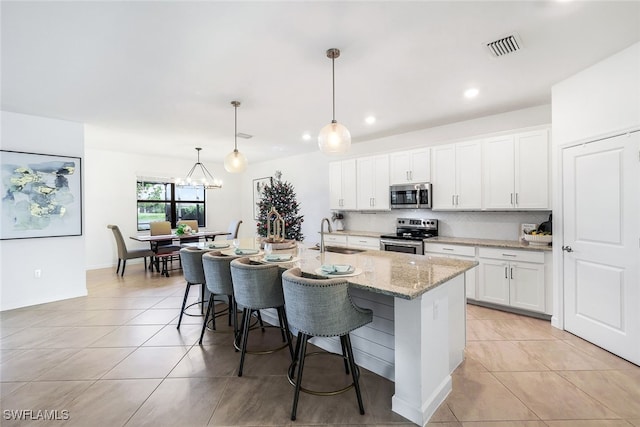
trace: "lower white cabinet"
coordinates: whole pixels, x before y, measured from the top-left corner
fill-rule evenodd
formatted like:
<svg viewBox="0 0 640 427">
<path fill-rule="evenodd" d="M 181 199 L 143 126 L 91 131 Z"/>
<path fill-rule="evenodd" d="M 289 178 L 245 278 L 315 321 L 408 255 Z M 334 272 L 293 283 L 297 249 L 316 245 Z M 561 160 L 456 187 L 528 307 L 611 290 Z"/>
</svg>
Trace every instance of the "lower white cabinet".
<svg viewBox="0 0 640 427">
<path fill-rule="evenodd" d="M 476 261 L 476 250 L 475 246 L 470 246 L 435 243 L 425 243 L 424 246 L 425 254 L 427 255 L 431 254 L 439 256 L 444 256 L 450 258 L 472 261 Z M 477 284 L 478 268 L 474 268 L 465 272 L 466 298 L 477 299 Z"/>
<path fill-rule="evenodd" d="M 324 241 L 325 245 L 332 246 L 348 247 L 347 246 L 347 235 L 341 234 L 331 234 L 325 233 L 324 236 Z"/>
<path fill-rule="evenodd" d="M 380 238 L 352 235 L 347 235 L 347 247 L 352 248 L 370 250 L 380 250 Z"/>
<path fill-rule="evenodd" d="M 539 312 L 546 313 L 545 270 L 545 254 L 541 252 L 488 248 L 479 248 L 478 252 L 479 270 L 477 293 L 478 300 Z"/>
</svg>

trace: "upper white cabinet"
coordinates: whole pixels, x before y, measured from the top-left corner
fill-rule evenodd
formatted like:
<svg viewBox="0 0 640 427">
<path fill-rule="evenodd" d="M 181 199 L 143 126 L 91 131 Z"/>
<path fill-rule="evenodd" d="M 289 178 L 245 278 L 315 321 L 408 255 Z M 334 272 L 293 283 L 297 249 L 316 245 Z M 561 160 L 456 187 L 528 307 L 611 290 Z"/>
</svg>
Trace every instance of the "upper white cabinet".
<svg viewBox="0 0 640 427">
<path fill-rule="evenodd" d="M 356 159 L 332 162 L 330 162 L 329 169 L 330 180 L 329 184 L 330 190 L 330 209 L 339 210 L 356 210 Z"/>
<path fill-rule="evenodd" d="M 429 182 L 431 178 L 430 169 L 430 148 L 422 148 L 418 149 L 405 151 L 390 154 L 390 185 L 414 183 Z"/>
<path fill-rule="evenodd" d="M 482 169 L 481 165 L 482 151 L 482 141 L 469 141 L 432 147 L 431 152 L 432 165 L 431 170 L 431 181 L 433 185 L 432 209 L 452 210 L 453 209 L 478 210 L 482 208 Z"/>
<path fill-rule="evenodd" d="M 494 209 L 498 210 L 513 209 L 549 209 L 549 133 L 547 129 L 543 129 L 519 134 L 490 138 L 484 141 L 483 152 L 484 176 L 483 209 Z"/>
<path fill-rule="evenodd" d="M 356 206 L 358 210 L 390 210 L 389 175 L 389 155 L 374 156 L 358 158 L 356 162 L 357 178 L 357 201 Z"/>
</svg>

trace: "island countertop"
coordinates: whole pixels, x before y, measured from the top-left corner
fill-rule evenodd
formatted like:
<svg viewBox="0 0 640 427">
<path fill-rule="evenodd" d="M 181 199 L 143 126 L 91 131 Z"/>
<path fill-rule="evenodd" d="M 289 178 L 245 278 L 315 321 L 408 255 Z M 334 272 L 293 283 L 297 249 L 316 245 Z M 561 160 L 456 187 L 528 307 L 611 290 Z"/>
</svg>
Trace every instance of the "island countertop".
<svg viewBox="0 0 640 427">
<path fill-rule="evenodd" d="M 365 251 L 355 254 L 343 254 L 331 252 L 320 253 L 320 251 L 305 248 L 297 253 L 299 260 L 290 264 L 299 266 L 303 272 L 317 276 L 316 270 L 324 264 L 349 264 L 362 272 L 357 275 L 344 277 L 352 286 L 373 292 L 384 294 L 405 299 L 413 299 L 478 265 L 477 261 L 467 261 L 447 258 L 379 251 Z M 289 267 L 284 263 L 282 267 Z"/>
</svg>

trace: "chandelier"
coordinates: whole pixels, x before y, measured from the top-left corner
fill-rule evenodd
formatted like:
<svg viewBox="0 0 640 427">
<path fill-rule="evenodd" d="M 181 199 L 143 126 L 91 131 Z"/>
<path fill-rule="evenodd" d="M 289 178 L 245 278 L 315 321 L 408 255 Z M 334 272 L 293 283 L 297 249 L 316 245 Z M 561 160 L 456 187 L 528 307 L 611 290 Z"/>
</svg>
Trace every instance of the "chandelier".
<svg viewBox="0 0 640 427">
<path fill-rule="evenodd" d="M 202 186 L 206 189 L 217 189 L 222 188 L 222 181 L 213 177 L 213 176 L 200 160 L 200 152 L 202 148 L 196 146 L 197 154 L 197 161 L 190 170 L 185 179 L 177 179 L 175 184 L 182 187 L 187 186 Z"/>
</svg>

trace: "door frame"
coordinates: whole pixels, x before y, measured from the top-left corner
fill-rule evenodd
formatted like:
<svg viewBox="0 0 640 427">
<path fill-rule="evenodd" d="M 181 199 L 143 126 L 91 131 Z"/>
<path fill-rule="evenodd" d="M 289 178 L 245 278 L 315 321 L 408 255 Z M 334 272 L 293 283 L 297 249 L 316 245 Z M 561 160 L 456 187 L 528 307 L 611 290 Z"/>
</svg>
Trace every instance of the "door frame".
<svg viewBox="0 0 640 427">
<path fill-rule="evenodd" d="M 553 186 L 552 205 L 554 234 L 552 252 L 553 258 L 553 310 L 551 323 L 554 327 L 565 330 L 564 315 L 564 262 L 562 246 L 564 246 L 563 235 L 564 230 L 563 193 L 563 158 L 565 149 L 577 146 L 600 141 L 619 136 L 626 135 L 631 133 L 640 132 L 640 126 L 635 126 L 621 130 L 613 131 L 570 142 L 559 144 L 553 144 L 552 167 L 552 178 Z"/>
</svg>

